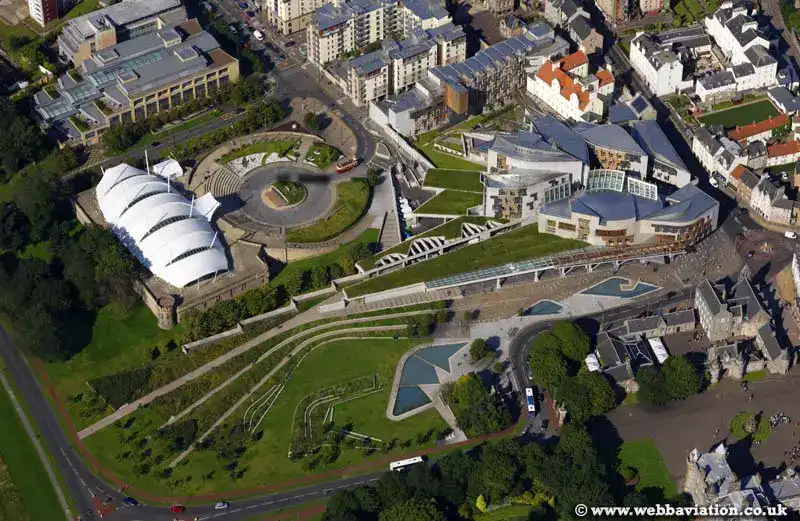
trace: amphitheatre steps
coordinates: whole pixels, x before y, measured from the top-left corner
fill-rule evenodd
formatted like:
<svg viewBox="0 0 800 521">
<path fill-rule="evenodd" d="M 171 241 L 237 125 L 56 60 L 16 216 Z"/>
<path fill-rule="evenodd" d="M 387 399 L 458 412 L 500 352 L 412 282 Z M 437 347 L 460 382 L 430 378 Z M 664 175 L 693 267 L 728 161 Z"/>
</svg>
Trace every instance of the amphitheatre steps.
<svg viewBox="0 0 800 521">
<path fill-rule="evenodd" d="M 215 197 L 222 197 L 236 193 L 241 185 L 241 178 L 224 168 L 218 168 L 212 175 L 208 187 L 208 191 L 212 193 Z"/>
</svg>

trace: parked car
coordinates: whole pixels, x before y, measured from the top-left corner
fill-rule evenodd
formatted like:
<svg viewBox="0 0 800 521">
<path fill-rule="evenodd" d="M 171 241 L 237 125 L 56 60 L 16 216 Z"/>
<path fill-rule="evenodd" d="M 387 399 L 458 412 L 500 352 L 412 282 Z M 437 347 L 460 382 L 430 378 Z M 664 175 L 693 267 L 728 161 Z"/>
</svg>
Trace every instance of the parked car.
<svg viewBox="0 0 800 521">
<path fill-rule="evenodd" d="M 785 237 L 792 240 L 797 239 L 797 233 L 793 231 L 785 231 L 784 234 Z"/>
<path fill-rule="evenodd" d="M 185 512 L 186 508 L 182 505 L 172 505 L 170 508 L 171 512 L 176 513 L 180 513 Z"/>
<path fill-rule="evenodd" d="M 542 431 L 546 431 L 549 425 L 549 421 L 548 419 L 544 419 L 541 423 L 541 427 Z"/>
<path fill-rule="evenodd" d="M 219 502 L 215 504 L 215 510 L 224 510 L 228 509 L 230 505 L 229 504 L 228 502 Z"/>
<path fill-rule="evenodd" d="M 291 47 L 295 45 L 296 43 L 295 41 L 291 40 L 285 44 L 285 47 Z"/>
<path fill-rule="evenodd" d="M 241 9 L 246 9 L 248 8 L 248 4 L 245 2 L 239 2 L 238 5 Z"/>
<path fill-rule="evenodd" d="M 128 497 L 124 498 L 123 503 L 128 506 L 137 506 L 138 504 L 137 500 L 131 497 Z"/>
<path fill-rule="evenodd" d="M 716 178 L 713 177 L 709 177 L 709 182 L 711 186 L 717 188 L 719 187 L 719 183 Z"/>
<path fill-rule="evenodd" d="M 246 11 L 246 13 L 245 13 L 248 18 L 253 18 L 255 15 L 256 14 L 252 11 Z"/>
</svg>

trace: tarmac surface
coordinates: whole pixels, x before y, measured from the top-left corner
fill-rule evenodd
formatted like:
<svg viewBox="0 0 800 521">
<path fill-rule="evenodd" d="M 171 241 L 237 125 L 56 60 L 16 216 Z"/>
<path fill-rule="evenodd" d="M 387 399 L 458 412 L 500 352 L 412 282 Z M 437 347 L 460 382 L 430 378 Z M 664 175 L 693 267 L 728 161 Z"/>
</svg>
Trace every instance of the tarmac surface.
<svg viewBox="0 0 800 521">
<path fill-rule="evenodd" d="M 313 222 L 328 213 L 335 200 L 335 192 L 333 184 L 337 181 L 336 174 L 327 174 L 300 164 L 282 162 L 259 167 L 248 173 L 238 191 L 242 206 L 236 212 L 259 224 L 275 227 L 295 226 Z M 301 183 L 307 190 L 306 199 L 298 205 L 283 209 L 271 208 L 262 201 L 262 193 L 265 188 L 278 181 L 293 181 Z"/>
</svg>

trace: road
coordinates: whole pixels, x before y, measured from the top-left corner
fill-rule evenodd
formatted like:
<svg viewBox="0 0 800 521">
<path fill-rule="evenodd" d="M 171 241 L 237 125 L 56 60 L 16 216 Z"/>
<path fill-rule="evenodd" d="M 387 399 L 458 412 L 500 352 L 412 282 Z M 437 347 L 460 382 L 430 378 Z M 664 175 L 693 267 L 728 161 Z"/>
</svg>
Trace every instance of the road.
<svg viewBox="0 0 800 521">
<path fill-rule="evenodd" d="M 771 17 L 771 22 L 774 27 L 780 31 L 789 48 L 789 53 L 794 59 L 795 64 L 800 64 L 800 45 L 797 40 L 786 26 L 780 7 L 780 0 L 763 0 L 760 4 L 766 15 Z"/>
</svg>

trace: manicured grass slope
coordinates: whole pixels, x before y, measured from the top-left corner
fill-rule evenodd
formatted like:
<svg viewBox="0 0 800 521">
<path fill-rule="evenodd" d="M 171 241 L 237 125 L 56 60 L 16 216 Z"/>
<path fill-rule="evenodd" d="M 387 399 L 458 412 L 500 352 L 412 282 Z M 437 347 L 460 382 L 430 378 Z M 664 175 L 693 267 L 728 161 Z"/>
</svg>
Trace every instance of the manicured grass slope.
<svg viewBox="0 0 800 521">
<path fill-rule="evenodd" d="M 347 288 L 346 293 L 351 297 L 357 296 L 444 277 L 458 273 L 480 269 L 526 259 L 548 255 L 585 246 L 583 242 L 574 240 L 564 239 L 548 234 L 539 234 L 535 225 L 531 225 L 498 236 L 487 241 L 480 242 L 388 274 L 377 277 Z"/>
<path fill-rule="evenodd" d="M 704 125 L 721 124 L 725 129 L 729 129 L 768 119 L 777 115 L 778 111 L 769 100 L 764 100 L 728 109 L 700 117 L 699 119 Z"/>
<path fill-rule="evenodd" d="M 471 171 L 436 169 L 431 169 L 426 174 L 424 186 L 429 187 L 442 188 L 482 193 L 483 186 L 480 180 L 480 172 Z"/>
<path fill-rule="evenodd" d="M 370 200 L 370 188 L 364 179 L 354 179 L 350 181 L 336 183 L 336 201 L 330 214 L 326 217 L 315 222 L 311 225 L 289 229 L 286 235 L 286 240 L 290 242 L 312 243 L 325 241 L 337 236 L 356 224 L 366 211 Z"/>
<path fill-rule="evenodd" d="M 481 204 L 483 197 L 482 193 L 468 192 L 453 190 L 447 190 L 435 196 L 416 209 L 414 213 L 421 214 L 454 215 L 464 215 L 468 209 Z"/>
<path fill-rule="evenodd" d="M 0 386 L 0 467 L 4 466 L 13 483 L 0 483 L 0 521 L 21 521 L 25 519 L 32 521 L 52 521 L 64 519 L 64 514 L 59 505 L 57 498 L 38 456 L 5 390 Z M 19 499 L 24 506 L 28 517 L 19 517 Z M 0 471 L 0 480 L 4 473 Z"/>
<path fill-rule="evenodd" d="M 638 470 L 639 481 L 636 487 L 638 491 L 650 487 L 656 487 L 664 490 L 664 498 L 671 499 L 677 496 L 677 490 L 675 484 L 670 477 L 662 458 L 653 440 L 647 439 L 623 442 L 619 454 L 620 465 L 633 467 Z"/>
</svg>

